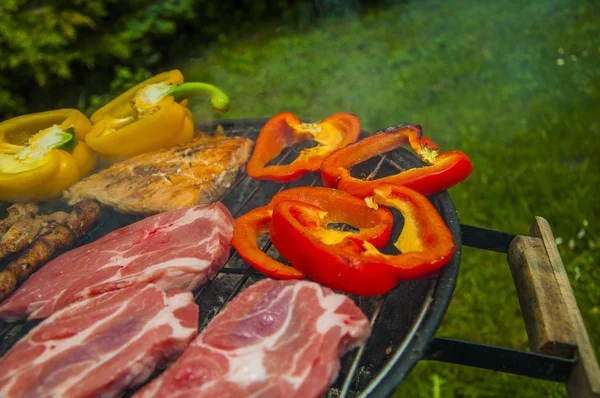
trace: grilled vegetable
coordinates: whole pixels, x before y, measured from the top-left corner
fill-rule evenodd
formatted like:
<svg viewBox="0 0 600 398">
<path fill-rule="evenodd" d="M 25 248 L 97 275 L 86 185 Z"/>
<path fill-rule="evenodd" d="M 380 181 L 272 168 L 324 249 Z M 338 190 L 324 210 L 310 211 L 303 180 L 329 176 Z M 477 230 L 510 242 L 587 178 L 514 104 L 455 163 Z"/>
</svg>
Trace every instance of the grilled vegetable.
<svg viewBox="0 0 600 398">
<path fill-rule="evenodd" d="M 300 187 L 282 191 L 275 195 L 269 205 L 272 209 L 276 204 L 284 201 L 295 200 L 315 206 L 320 210 L 310 214 L 305 214 L 302 223 L 313 232 L 318 239 L 327 244 L 341 244 L 348 239 L 359 241 L 367 241 L 378 248 L 384 247 L 389 240 L 393 222 L 393 215 L 385 208 L 372 209 L 362 200 L 346 192 L 334 189 L 321 187 Z M 329 224 L 345 224 L 354 227 L 358 232 L 329 229 Z"/>
<path fill-rule="evenodd" d="M 321 167 L 322 177 L 324 185 L 347 191 L 359 197 L 366 197 L 371 196 L 376 186 L 386 183 L 408 187 L 424 195 L 430 195 L 447 189 L 459 183 L 469 176 L 472 170 L 472 165 L 468 157 L 462 151 L 456 151 L 441 153 L 437 145 L 428 138 L 422 135 L 421 127 L 413 124 L 401 124 L 386 128 L 378 133 L 346 147 L 335 151 L 324 160 Z M 349 170 L 352 166 L 365 161 L 373 157 L 396 149 L 409 143 L 416 154 L 429 165 L 425 167 L 406 170 L 395 175 L 368 181 L 352 177 Z"/>
<path fill-rule="evenodd" d="M 92 149 L 110 159 L 114 160 L 189 142 L 193 139 L 194 133 L 193 118 L 191 113 L 185 106 L 187 97 L 202 95 L 210 96 L 213 110 L 221 112 L 227 111 L 230 99 L 219 89 L 207 83 L 183 83 L 183 76 L 179 70 L 172 70 L 155 76 L 139 84 L 125 92 L 93 114 L 90 118 L 94 124 L 90 132 L 86 137 L 86 142 Z"/>
<path fill-rule="evenodd" d="M 271 222 L 272 208 L 268 206 L 263 206 L 253 210 L 236 219 L 236 223 L 231 243 L 241 257 L 249 264 L 256 269 L 273 278 L 280 279 L 303 279 L 303 273 L 293 268 L 275 260 L 270 257 L 259 248 L 257 241 L 260 235 L 269 232 Z"/>
<path fill-rule="evenodd" d="M 319 209 L 298 201 L 284 201 L 276 205 L 272 211 L 272 220 L 270 230 L 272 242 L 279 252 L 298 270 L 311 279 L 333 289 L 364 296 L 371 296 L 385 293 L 396 286 L 398 281 L 412 279 L 424 276 L 440 268 L 449 261 L 455 250 L 455 245 L 451 234 L 433 205 L 422 195 L 410 189 L 401 186 L 383 185 L 375 189 L 374 203 L 395 208 L 404 214 L 405 222 L 401 235 L 394 245 L 402 253 L 397 255 L 389 255 L 381 253 L 371 244 L 366 241 L 347 240 L 344 247 L 325 243 L 309 228 L 304 225 L 303 219 L 312 214 L 318 214 Z"/>
<path fill-rule="evenodd" d="M 389 211 L 383 208 L 375 210 L 368 207 L 364 201 L 345 192 L 333 189 L 317 187 L 301 187 L 279 192 L 272 200 L 268 206 L 258 208 L 237 219 L 233 234 L 232 243 L 242 258 L 255 268 L 269 276 L 280 279 L 299 279 L 304 276 L 298 270 L 274 260 L 258 248 L 257 241 L 260 235 L 269 232 L 271 225 L 272 208 L 282 201 L 296 200 L 315 206 L 312 212 L 301 217 L 301 224 L 310 231 L 317 240 L 333 246 L 342 248 L 349 247 L 349 241 L 367 241 L 376 247 L 381 248 L 388 242 L 391 232 L 393 217 Z M 332 230 L 327 228 L 329 223 L 345 223 L 359 229 L 358 233 Z"/>
<path fill-rule="evenodd" d="M 21 283 L 40 267 L 51 259 L 60 251 L 69 247 L 85 234 L 100 217 L 100 207 L 95 201 L 84 201 L 75 205 L 71 213 L 67 216 L 61 211 L 41 219 L 45 221 L 45 226 L 31 247 L 20 257 L 7 265 L 5 270 L 0 271 L 0 300 L 4 299 L 14 291 L 18 283 Z"/>
<path fill-rule="evenodd" d="M 82 177 L 91 172 L 95 164 L 95 155 L 84 142 L 85 137 L 92 125 L 85 115 L 74 109 L 61 109 L 53 111 L 44 112 L 21 116 L 0 123 L 0 200 L 18 201 L 27 200 L 46 200 L 55 197 Z"/>
<path fill-rule="evenodd" d="M 333 151 L 354 142 L 358 139 L 361 129 L 359 120 L 356 116 L 345 113 L 337 113 L 317 123 L 302 123 L 294 114 L 287 112 L 283 112 L 274 116 L 265 124 L 258 137 L 255 150 L 247 166 L 248 175 L 256 179 L 264 179 L 279 182 L 287 182 L 297 179 L 309 172 L 319 170 L 323 159 Z M 297 158 L 292 163 L 285 165 L 266 165 L 272 160 L 278 156 L 285 147 L 310 140 L 317 142 L 318 146 L 302 150 Z"/>
</svg>

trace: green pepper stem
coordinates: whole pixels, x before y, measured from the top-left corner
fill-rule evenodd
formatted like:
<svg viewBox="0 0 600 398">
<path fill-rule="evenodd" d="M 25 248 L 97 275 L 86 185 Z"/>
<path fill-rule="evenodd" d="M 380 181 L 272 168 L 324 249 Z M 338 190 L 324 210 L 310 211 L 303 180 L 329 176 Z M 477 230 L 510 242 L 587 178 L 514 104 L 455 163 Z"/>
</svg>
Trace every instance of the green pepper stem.
<svg viewBox="0 0 600 398">
<path fill-rule="evenodd" d="M 174 87 L 168 91 L 166 95 L 172 95 L 178 102 L 184 99 L 194 96 L 199 96 L 203 95 L 211 97 L 211 106 L 214 111 L 221 112 L 227 112 L 229 105 L 229 98 L 225 93 L 215 86 L 205 83 L 193 82 L 189 82 L 171 86 Z"/>
</svg>

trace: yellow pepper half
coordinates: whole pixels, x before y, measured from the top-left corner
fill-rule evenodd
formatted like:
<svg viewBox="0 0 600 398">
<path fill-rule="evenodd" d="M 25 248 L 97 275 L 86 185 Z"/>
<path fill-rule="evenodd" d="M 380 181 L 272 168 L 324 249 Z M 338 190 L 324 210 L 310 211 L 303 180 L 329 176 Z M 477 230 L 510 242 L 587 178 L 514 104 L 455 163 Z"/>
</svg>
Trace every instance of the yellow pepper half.
<svg viewBox="0 0 600 398">
<path fill-rule="evenodd" d="M 105 160 L 112 161 L 192 141 L 194 134 L 194 124 L 192 115 L 187 106 L 187 97 L 198 95 L 207 95 L 211 97 L 211 105 L 214 111 L 224 112 L 228 110 L 229 99 L 221 90 L 209 84 L 203 83 L 183 83 L 183 76 L 179 70 L 172 70 L 155 76 L 126 91 L 94 113 L 91 117 L 93 124 L 92 129 L 86 137 L 86 143 L 95 151 L 104 156 Z"/>
<path fill-rule="evenodd" d="M 37 200 L 47 200 L 56 197 L 78 180 L 92 171 L 96 161 L 96 155 L 84 141 L 92 126 L 90 120 L 76 109 L 60 109 L 15 117 L 0 123 L 0 200 L 16 201 Z"/>
</svg>

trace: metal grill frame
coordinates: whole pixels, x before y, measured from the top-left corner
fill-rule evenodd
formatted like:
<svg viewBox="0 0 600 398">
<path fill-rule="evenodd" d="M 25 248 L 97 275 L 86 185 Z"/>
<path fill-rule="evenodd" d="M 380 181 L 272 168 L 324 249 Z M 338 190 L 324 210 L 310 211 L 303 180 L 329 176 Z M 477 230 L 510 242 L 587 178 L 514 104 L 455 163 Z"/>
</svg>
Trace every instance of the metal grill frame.
<svg viewBox="0 0 600 398">
<path fill-rule="evenodd" d="M 357 372 L 371 341 L 345 355 L 351 360 L 349 369 L 345 375 L 340 373 L 335 384 L 340 387 L 336 391 L 330 390 L 329 396 L 342 397 L 383 397 L 390 396 L 412 369 L 426 354 L 427 347 L 432 340 L 446 311 L 455 287 L 458 274 L 462 246 L 460 224 L 452 200 L 446 191 L 428 197 L 440 213 L 453 235 L 457 249 L 449 264 L 436 274 L 428 278 L 425 299 L 418 311 L 413 323 L 402 341 L 395 348 L 384 365 L 362 391 L 357 391 Z M 231 254 L 222 271 L 194 292 L 195 302 L 202 303 L 203 295 L 220 274 L 240 275 L 237 282 L 228 296 L 211 318 L 221 311 L 229 301 L 239 293 L 250 277 L 257 278 L 265 277 L 247 265 L 244 269 L 227 267 L 237 255 L 233 247 Z M 214 131 L 220 124 L 228 136 L 240 136 L 247 137 L 252 134 L 257 134 L 269 118 L 258 119 L 236 119 L 217 121 L 211 124 L 198 126 L 200 131 Z M 408 167 L 420 167 L 424 164 L 412 153 L 401 148 L 392 153 L 378 156 L 377 164 L 367 178 L 375 178 L 384 163 L 400 171 Z M 0 322 L 0 356 L 11 347 L 40 321 L 21 321 L 13 323 Z M 378 298 L 370 319 L 371 327 L 376 328 L 382 308 L 394 291 Z M 261 180 L 236 208 L 230 210 L 234 218 L 239 217 L 242 209 L 263 187 L 265 182 Z M 222 202 L 235 192 L 237 187 L 250 177 L 243 172 L 231 186 L 218 200 Z M 278 164 L 285 162 L 294 152 L 289 147 L 279 159 Z M 123 215 L 120 221 L 128 224 L 137 221 L 136 217 Z M 272 243 L 269 239 L 261 248 L 265 252 L 271 248 Z M 315 175 L 310 186 L 320 183 L 320 175 Z M 89 243 L 89 237 L 79 242 L 77 246 Z M 281 184 L 278 192 L 287 188 L 289 184 Z M 56 204 L 49 207 L 61 207 L 65 204 Z M 166 367 L 151 376 L 151 380 Z M 363 131 L 362 136 L 369 135 Z M 125 392 L 126 396 L 133 391 Z"/>
</svg>

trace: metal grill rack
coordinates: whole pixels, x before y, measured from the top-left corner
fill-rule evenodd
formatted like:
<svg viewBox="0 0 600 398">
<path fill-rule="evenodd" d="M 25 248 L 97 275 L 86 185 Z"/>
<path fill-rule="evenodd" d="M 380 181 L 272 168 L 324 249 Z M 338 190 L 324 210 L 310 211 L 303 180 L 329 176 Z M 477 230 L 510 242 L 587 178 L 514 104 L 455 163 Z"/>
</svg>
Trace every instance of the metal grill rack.
<svg viewBox="0 0 600 398">
<path fill-rule="evenodd" d="M 424 359 L 455 363 L 556 381 L 569 381 L 577 366 L 583 364 L 581 352 L 576 350 L 566 357 L 537 352 L 527 352 L 448 339 L 435 338 L 435 333 L 445 313 L 454 290 L 458 273 L 462 244 L 482 249 L 507 253 L 518 236 L 460 224 L 450 196 L 445 192 L 429 197 L 453 234 L 457 249 L 450 263 L 437 274 L 427 278 L 401 283 L 388 294 L 377 297 L 365 297 L 351 296 L 369 318 L 373 331 L 368 343 L 342 357 L 339 376 L 327 393 L 327 397 L 389 397 L 419 360 Z M 247 265 L 233 249 L 224 268 L 211 280 L 193 293 L 200 308 L 200 331 L 239 292 L 264 276 Z M 276 193 L 295 186 L 320 185 L 320 175 L 310 174 L 288 184 L 253 180 L 244 174 L 237 179 L 220 199 L 236 218 L 250 210 L 268 203 Z M 377 178 L 422 165 L 419 159 L 404 149 L 399 149 L 394 152 L 376 157 L 352 169 L 352 174 L 365 178 Z M 101 222 L 77 245 L 86 244 L 116 229 L 141 219 L 136 216 L 124 215 L 104 208 L 105 214 Z M 39 321 L 22 321 L 13 323 L 0 323 L 0 357 Z M 254 140 L 267 119 L 221 121 L 227 135 L 248 137 Z M 275 259 L 284 262 L 266 236 L 260 238 L 259 247 Z M 279 164 L 292 160 L 299 148 L 288 148 L 275 160 Z M 398 236 L 403 224 L 402 217 L 396 214 L 392 237 Z M 45 212 L 66 208 L 66 204 L 55 202 L 46 205 Z M 217 123 L 199 127 L 203 131 L 214 131 Z M 590 391 L 600 388 L 591 376 Z M 152 379 L 161 373 L 165 368 L 157 370 Z M 130 396 L 134 390 L 124 392 L 123 396 Z M 535 340 L 535 332 L 527 333 Z M 583 345 L 578 339 L 574 344 Z M 522 293 L 517 285 L 520 298 Z"/>
<path fill-rule="evenodd" d="M 433 198 L 432 202 L 444 211 L 446 222 L 455 224 L 453 229 L 458 248 L 452 266 L 445 274 L 416 282 L 405 282 L 406 292 L 416 301 L 408 317 L 392 326 L 399 326 L 400 322 L 403 327 L 391 327 L 390 334 L 396 334 L 385 348 L 377 339 L 378 321 L 385 303 L 391 295 L 396 296 L 393 301 L 399 302 L 403 294 L 391 294 L 370 298 L 353 296 L 354 300 L 369 317 L 371 325 L 375 332 L 368 343 L 348 354 L 342 360 L 342 367 L 339 377 L 327 394 L 331 397 L 354 397 L 361 393 L 365 396 L 371 393 L 393 369 L 403 378 L 418 360 L 414 353 L 421 353 L 425 346 L 425 339 L 421 339 L 424 343 L 415 345 L 411 354 L 411 360 L 406 361 L 404 366 L 396 366 L 408 353 L 407 351 L 417 332 L 432 336 L 447 306 L 455 283 L 460 255 L 460 236 L 458 230 L 458 222 L 455 211 L 448 196 L 444 193 Z M 237 294 L 245 287 L 264 276 L 250 267 L 233 251 L 226 265 L 217 277 L 203 287 L 202 292 L 198 296 L 201 309 L 201 329 Z M 295 186 L 320 186 L 320 175 L 311 174 L 291 183 L 283 184 L 255 180 L 242 175 L 220 199 L 231 211 L 235 219 L 253 208 L 267 204 L 276 193 Z M 370 179 L 396 173 L 401 170 L 422 165 L 419 159 L 403 149 L 392 160 L 386 155 L 381 155 L 362 165 L 358 171 L 352 170 L 354 174 Z M 227 134 L 247 137 L 255 139 L 266 119 L 223 122 L 224 128 Z M 229 292 L 224 291 L 226 297 L 219 306 L 207 313 L 202 312 L 202 304 L 204 296 L 212 290 L 215 284 L 232 287 Z M 267 238 L 260 242 L 262 250 L 281 262 L 287 263 L 272 246 L 271 240 Z M 288 148 L 276 160 L 277 164 L 292 161 L 295 153 L 303 147 Z M 384 360 L 374 361 L 365 358 L 365 352 L 382 351 Z M 395 225 L 393 235 L 399 233 L 403 225 L 401 217 L 395 217 Z M 439 294 L 434 300 L 434 294 L 441 278 L 444 282 L 444 289 L 437 289 Z M 219 280 L 236 276 L 235 282 L 231 284 Z M 438 301 L 435 314 L 431 316 L 432 305 L 433 301 Z M 430 325 L 423 322 L 429 317 Z M 405 289 L 399 288 L 395 292 L 401 292 Z M 207 131 L 215 127 L 207 126 Z"/>
</svg>

